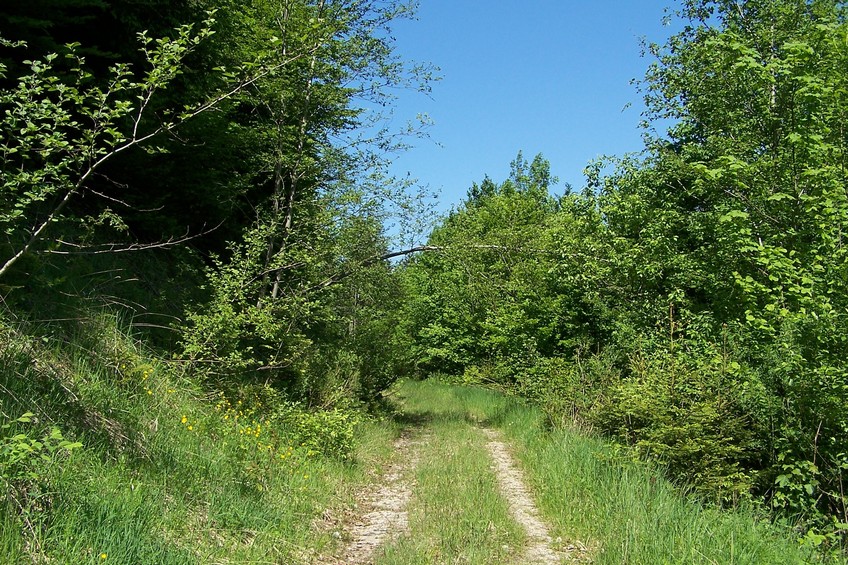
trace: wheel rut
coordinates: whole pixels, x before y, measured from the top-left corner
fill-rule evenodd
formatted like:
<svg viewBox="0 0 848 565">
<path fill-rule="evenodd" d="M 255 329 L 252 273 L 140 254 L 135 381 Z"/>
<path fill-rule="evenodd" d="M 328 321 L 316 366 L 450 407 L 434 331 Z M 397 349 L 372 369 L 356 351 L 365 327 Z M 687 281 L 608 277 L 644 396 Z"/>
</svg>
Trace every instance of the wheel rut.
<svg viewBox="0 0 848 565">
<path fill-rule="evenodd" d="M 547 526 L 540 517 L 538 509 L 526 485 L 523 473 L 514 461 L 507 445 L 496 430 L 484 428 L 482 431 L 488 439 L 487 446 L 492 458 L 502 496 L 507 500 L 514 519 L 526 531 L 528 542 L 520 563 L 535 564 L 556 564 L 578 561 L 579 557 L 571 550 L 579 548 L 569 546 L 567 552 L 555 549 Z"/>
<path fill-rule="evenodd" d="M 405 431 L 393 444 L 395 455 L 389 463 L 380 483 L 371 486 L 358 496 L 358 517 L 349 528 L 349 541 L 337 555 L 318 561 L 322 565 L 365 564 L 372 563 L 377 549 L 390 540 L 408 531 L 408 516 L 407 507 L 415 486 L 412 472 L 418 464 L 420 447 L 425 439 L 423 435 L 414 435 L 409 431 Z"/>
<path fill-rule="evenodd" d="M 356 516 L 345 529 L 347 543 L 333 555 L 319 558 L 315 565 L 360 565 L 373 563 L 380 548 L 388 542 L 408 532 L 408 505 L 416 486 L 414 476 L 420 457 L 420 448 L 429 437 L 426 431 L 405 430 L 394 442 L 394 454 L 381 477 L 381 481 L 368 487 L 357 496 Z M 509 448 L 497 430 L 480 428 L 485 437 L 501 496 L 507 501 L 513 518 L 525 531 L 528 540 L 518 563 L 548 565 L 591 561 L 591 552 L 581 545 L 558 546 L 562 541 L 552 539 L 549 528 L 542 519 L 520 468 L 513 459 Z"/>
</svg>

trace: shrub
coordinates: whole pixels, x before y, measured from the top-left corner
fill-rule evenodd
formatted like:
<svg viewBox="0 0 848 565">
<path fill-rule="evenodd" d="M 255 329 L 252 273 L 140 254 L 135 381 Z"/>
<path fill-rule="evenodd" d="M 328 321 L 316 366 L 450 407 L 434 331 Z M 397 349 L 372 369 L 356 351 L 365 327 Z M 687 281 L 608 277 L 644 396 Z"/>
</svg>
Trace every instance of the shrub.
<svg viewBox="0 0 848 565">
<path fill-rule="evenodd" d="M 320 454 L 324 456 L 345 459 L 350 458 L 354 445 L 354 432 L 360 417 L 353 411 L 342 409 L 311 411 L 304 410 L 296 406 L 292 406 L 285 410 L 283 418 L 291 431 L 293 442 L 307 449 L 309 455 Z"/>
<path fill-rule="evenodd" d="M 752 371 L 725 357 L 685 351 L 675 353 L 659 351 L 649 355 L 637 354 L 630 361 L 630 375 L 611 388 L 608 397 L 598 404 L 592 415 L 592 421 L 600 430 L 636 447 L 640 454 L 657 457 L 666 464 L 671 475 L 693 485 L 694 490 L 705 498 L 724 503 L 732 503 L 748 497 L 758 478 L 758 471 L 765 459 L 765 440 L 768 434 L 762 414 L 768 411 L 768 397 Z"/>
<path fill-rule="evenodd" d="M 27 412 L 13 421 L 0 425 L 0 474 L 5 498 L 12 504 L 11 510 L 16 513 L 23 531 L 27 532 L 36 538 L 36 532 L 52 502 L 51 478 L 54 467 L 71 452 L 81 447 L 82 443 L 65 440 L 59 428 L 53 427 L 41 434 L 31 429 L 36 421 L 33 412 Z"/>
</svg>

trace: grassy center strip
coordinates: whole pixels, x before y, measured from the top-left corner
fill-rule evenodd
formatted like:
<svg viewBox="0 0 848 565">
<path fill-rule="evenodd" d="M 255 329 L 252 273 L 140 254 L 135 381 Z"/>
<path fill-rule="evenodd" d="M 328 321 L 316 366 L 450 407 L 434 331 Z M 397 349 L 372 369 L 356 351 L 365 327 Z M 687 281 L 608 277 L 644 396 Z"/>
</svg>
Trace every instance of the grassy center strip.
<svg viewBox="0 0 848 565">
<path fill-rule="evenodd" d="M 508 505 L 500 494 L 497 479 L 485 444 L 486 440 L 458 404 L 438 395 L 419 394 L 403 389 L 403 407 L 407 417 L 419 421 L 427 428 L 427 441 L 421 448 L 420 460 L 416 474 L 416 487 L 409 508 L 409 532 L 391 542 L 379 553 L 374 563 L 381 565 L 406 565 L 430 563 L 455 563 L 482 564 L 519 562 L 525 541 L 523 530 L 511 517 Z"/>
</svg>

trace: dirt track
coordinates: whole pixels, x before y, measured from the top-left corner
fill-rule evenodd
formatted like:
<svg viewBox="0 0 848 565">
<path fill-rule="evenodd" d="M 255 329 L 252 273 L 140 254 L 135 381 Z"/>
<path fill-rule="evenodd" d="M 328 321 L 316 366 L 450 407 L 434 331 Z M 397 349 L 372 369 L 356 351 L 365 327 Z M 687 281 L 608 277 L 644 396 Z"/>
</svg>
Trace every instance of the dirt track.
<svg viewBox="0 0 848 565">
<path fill-rule="evenodd" d="M 406 432 L 394 442 L 395 455 L 387 467 L 380 483 L 373 485 L 358 496 L 356 517 L 347 528 L 349 541 L 338 554 L 318 561 L 323 565 L 362 564 L 372 563 L 377 550 L 387 542 L 405 533 L 408 528 L 407 506 L 415 489 L 414 472 L 419 460 L 419 447 L 428 436 L 419 436 L 414 439 L 411 433 Z M 541 519 L 537 508 L 524 481 L 523 474 L 512 458 L 508 447 L 497 431 L 483 428 L 482 432 L 488 440 L 486 445 L 492 458 L 492 466 L 496 473 L 501 494 L 508 503 L 514 520 L 526 531 L 527 541 L 520 562 L 530 564 L 558 564 L 580 558 L 571 552 L 571 546 L 565 552 L 555 548 L 547 526 Z"/>
<path fill-rule="evenodd" d="M 340 555 L 320 562 L 327 565 L 360 564 L 371 563 L 376 550 L 389 540 L 405 532 L 408 527 L 408 515 L 406 507 L 414 489 L 412 473 L 418 462 L 418 448 L 422 439 L 411 439 L 410 433 L 403 433 L 394 443 L 395 456 L 388 466 L 380 484 L 375 485 L 360 494 L 358 498 L 358 517 L 349 528 L 350 538 Z"/>
</svg>

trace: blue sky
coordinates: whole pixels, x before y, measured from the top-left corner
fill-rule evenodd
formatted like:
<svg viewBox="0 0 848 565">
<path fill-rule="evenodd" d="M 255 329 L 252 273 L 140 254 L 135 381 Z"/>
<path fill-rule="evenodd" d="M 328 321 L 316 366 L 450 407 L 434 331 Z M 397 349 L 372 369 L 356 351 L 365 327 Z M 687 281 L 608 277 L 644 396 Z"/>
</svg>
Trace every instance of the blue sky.
<svg viewBox="0 0 848 565">
<path fill-rule="evenodd" d="M 435 83 L 430 98 L 420 94 L 403 93 L 397 103 L 398 120 L 412 118 L 419 112 L 427 112 L 436 124 L 430 129 L 430 140 L 415 141 L 415 147 L 397 159 L 392 172 L 405 176 L 407 172 L 432 189 L 441 189 L 439 209 L 448 210 L 465 196 L 468 187 L 488 174 L 495 181 L 506 179 L 510 163 L 520 149 L 528 160 L 541 151 L 551 163 L 553 174 L 577 188 L 583 186 L 582 170 L 589 161 L 603 154 L 616 155 L 641 149 L 640 114 L 643 108 L 640 96 L 629 80 L 642 77 L 651 60 L 640 56 L 640 38 L 662 43 L 678 25 L 663 26 L 663 17 L 674 0 L 487 0 L 421 0 L 417 20 L 398 23 L 394 29 L 399 54 L 406 59 L 431 62 L 441 68 L 442 81 Z"/>
</svg>

